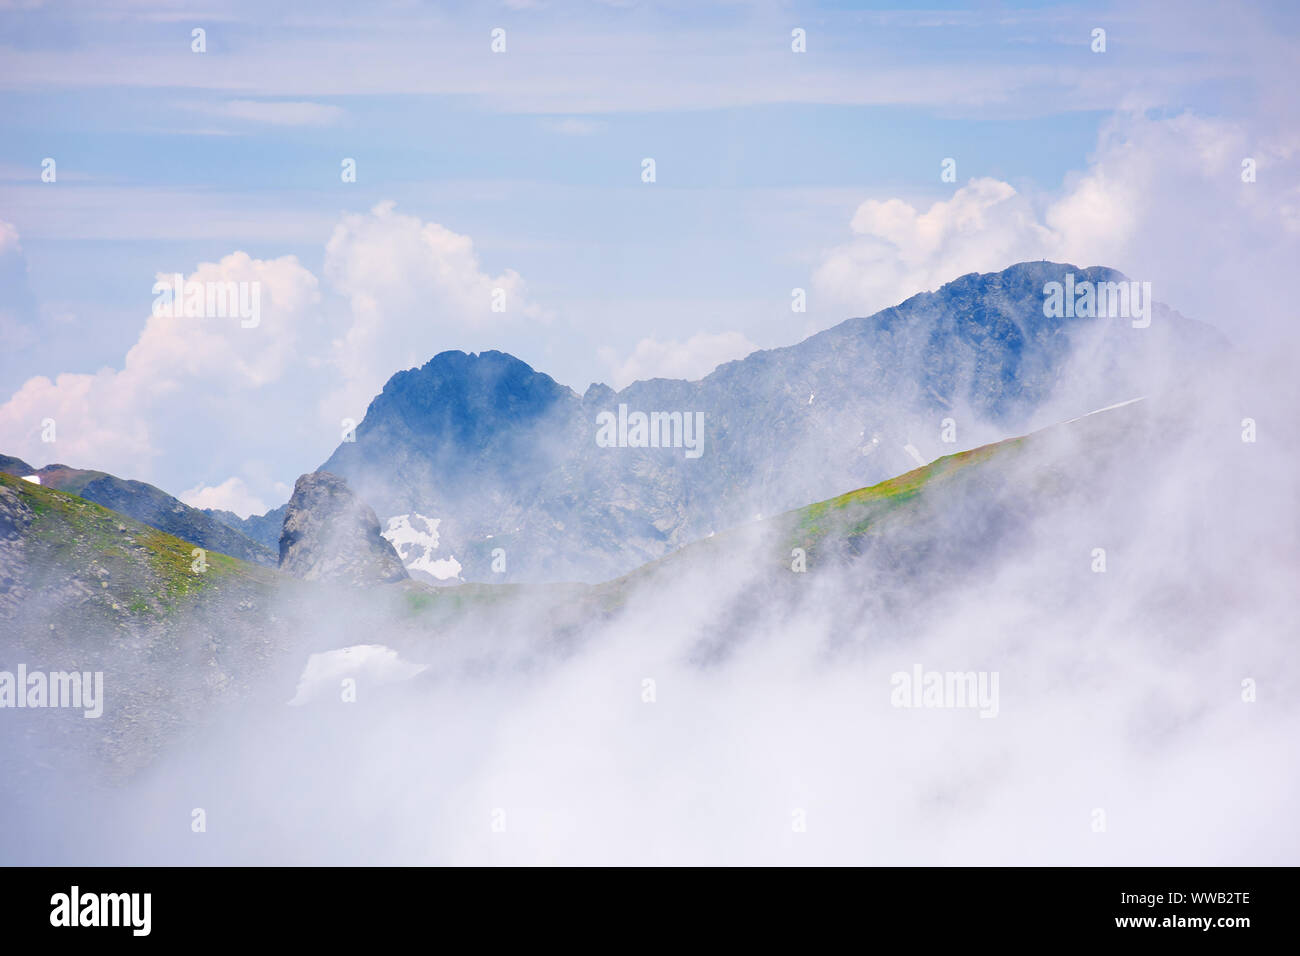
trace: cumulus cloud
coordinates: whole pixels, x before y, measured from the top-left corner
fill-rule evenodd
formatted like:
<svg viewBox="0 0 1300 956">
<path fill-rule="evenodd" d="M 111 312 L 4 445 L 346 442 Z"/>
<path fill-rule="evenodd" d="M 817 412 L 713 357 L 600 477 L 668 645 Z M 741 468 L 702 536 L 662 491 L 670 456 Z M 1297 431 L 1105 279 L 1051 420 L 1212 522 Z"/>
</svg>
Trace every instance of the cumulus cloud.
<svg viewBox="0 0 1300 956">
<path fill-rule="evenodd" d="M 1293 185 L 1300 146 L 1295 135 L 1253 131 L 1242 124 L 1188 113 L 1156 120 L 1139 114 L 1119 114 L 1104 126 L 1088 168 L 1068 178 L 1054 196 L 1031 197 L 996 179 L 975 178 L 923 211 L 899 199 L 869 199 L 861 204 L 849 224 L 855 238 L 827 252 L 813 276 L 818 295 L 862 315 L 876 311 L 970 271 L 997 271 L 1016 261 L 1045 258 L 1085 265 L 1108 265 L 1153 284 L 1156 297 L 1224 327 L 1231 334 L 1251 334 L 1245 318 L 1278 308 L 1276 288 L 1267 277 L 1285 274 L 1300 250 L 1299 192 Z M 1256 169 L 1255 182 L 1245 180 L 1243 164 L 1249 159 Z"/>
<path fill-rule="evenodd" d="M 325 274 L 333 289 L 347 300 L 349 312 L 345 330 L 332 342 L 329 359 L 341 381 L 326 400 L 327 414 L 360 416 L 369 400 L 395 371 L 421 364 L 437 353 L 454 347 L 469 350 L 496 347 L 503 328 L 522 321 L 547 321 L 548 314 L 528 298 L 523 278 L 511 268 L 493 276 L 483 268 L 472 239 L 440 225 L 396 212 L 394 202 L 382 202 L 368 213 L 346 215 L 335 229 L 326 246 Z"/>
<path fill-rule="evenodd" d="M 705 376 L 721 363 L 742 358 L 759 348 L 740 332 L 732 331 L 717 334 L 697 333 L 684 342 L 674 340 L 664 341 L 647 338 L 640 340 L 631 354 L 622 360 L 613 349 L 607 347 L 599 350 L 599 357 L 610 368 L 611 384 L 620 389 L 635 381 L 659 377 L 696 380 Z"/>
<path fill-rule="evenodd" d="M 152 458 L 162 453 L 200 454 L 196 444 L 226 451 L 258 415 L 256 393 L 283 375 L 318 297 L 317 279 L 291 256 L 259 261 L 239 251 L 215 263 L 203 263 L 183 280 L 187 283 L 257 283 L 261 320 L 255 328 L 243 328 L 239 317 L 180 318 L 151 313 L 120 368 L 29 379 L 0 409 L 0 433 L 11 453 L 45 459 L 55 456 L 70 464 L 82 463 L 127 476 L 148 475 Z M 54 422 L 54 443 L 42 442 L 43 421 Z M 158 281 L 169 282 L 171 277 L 159 274 Z"/>
<path fill-rule="evenodd" d="M 256 514 L 263 514 L 269 510 L 268 505 L 254 494 L 240 477 L 233 476 L 215 486 L 198 485 L 181 493 L 178 498 L 192 507 L 203 509 L 208 508 L 229 511 L 243 518 Z"/>
<path fill-rule="evenodd" d="M 119 368 L 28 378 L 0 408 L 0 445 L 7 454 L 92 467 L 173 487 L 191 485 L 199 475 L 230 474 L 232 460 L 242 462 L 241 475 L 213 487 L 193 485 L 187 498 L 238 513 L 266 511 L 265 501 L 281 492 L 266 460 L 294 460 L 303 471 L 325 458 L 342 437 L 341 419 L 361 419 L 370 400 L 396 370 L 420 364 L 444 349 L 498 347 L 503 330 L 550 319 L 527 295 L 522 277 L 511 269 L 492 275 L 481 264 L 472 240 L 439 224 L 400 214 L 389 201 L 365 213 L 344 215 L 326 244 L 323 283 L 293 256 L 261 261 L 241 251 L 199 266 L 181 281 L 225 288 L 231 282 L 259 290 L 260 320 L 150 314 Z M 0 222 L 0 266 L 15 259 L 19 236 L 14 228 Z M 141 303 L 149 302 L 175 277 L 159 273 L 156 289 L 142 284 Z M 0 307 L 0 336 L 12 341 L 11 324 Z M 53 446 L 41 440 L 50 419 L 55 423 Z"/>
<path fill-rule="evenodd" d="M 956 276 L 973 271 L 993 271 L 1020 260 L 1043 257 L 1042 250 L 1054 241 L 1049 229 L 1039 223 L 1029 202 L 1007 183 L 988 178 L 971 180 L 948 200 L 936 202 L 924 213 L 900 199 L 868 200 L 859 206 L 849 226 L 858 238 L 831 251 L 813 275 L 814 287 L 820 295 L 867 313 L 895 304 L 917 292 L 933 289 Z"/>
</svg>

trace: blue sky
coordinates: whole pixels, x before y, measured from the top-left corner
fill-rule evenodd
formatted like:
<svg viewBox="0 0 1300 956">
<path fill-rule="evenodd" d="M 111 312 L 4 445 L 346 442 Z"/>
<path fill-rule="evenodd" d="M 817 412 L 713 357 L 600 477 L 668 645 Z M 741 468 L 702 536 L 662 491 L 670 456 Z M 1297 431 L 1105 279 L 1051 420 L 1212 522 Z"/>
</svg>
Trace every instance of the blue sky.
<svg viewBox="0 0 1300 956">
<path fill-rule="evenodd" d="M 0 3 L 0 452 L 144 477 L 194 501 L 251 510 L 280 503 L 295 477 L 328 457 L 344 412 L 358 416 L 389 374 L 446 348 L 504 348 L 574 388 L 658 374 L 697 377 L 752 348 L 779 346 L 963 274 L 1040 256 L 1111 266 L 1155 283 L 1156 297 L 1249 343 L 1275 326 L 1257 317 L 1286 307 L 1257 283 L 1260 269 L 1287 270 L 1300 229 L 1295 108 L 1290 99 L 1298 14 L 1288 5 L 971 3 L 920 8 L 897 4 L 605 3 L 200 5 L 109 0 L 101 3 Z M 186 328 L 147 328 L 154 276 L 217 264 L 223 276 L 245 268 L 236 252 L 275 271 L 296 311 L 272 309 L 259 339 L 189 338 Z M 481 314 L 481 290 L 509 285 L 512 305 L 503 318 Z M 1245 156 L 1258 163 L 1259 178 L 1245 190 L 1237 169 Z M 250 348 L 262 357 L 255 373 L 228 371 Z M 61 422 L 55 448 L 39 441 L 46 415 Z M 808 290 L 808 312 L 791 313 L 792 288 Z M 357 183 L 339 181 L 342 158 L 357 160 Z M 57 160 L 57 182 L 40 181 L 43 158 Z M 196 396 L 184 421 L 174 409 L 176 394 Z M 943 158 L 957 159 L 956 182 L 939 179 Z M 656 182 L 640 181 L 642 158 L 655 158 Z M 807 53 L 791 51 L 792 29 L 806 30 Z M 192 29 L 206 30 L 206 53 L 191 52 Z M 506 52 L 490 51 L 492 29 L 506 30 Z M 1106 30 L 1106 52 L 1091 49 L 1093 29 Z M 212 362 L 175 360 L 202 348 Z"/>
</svg>

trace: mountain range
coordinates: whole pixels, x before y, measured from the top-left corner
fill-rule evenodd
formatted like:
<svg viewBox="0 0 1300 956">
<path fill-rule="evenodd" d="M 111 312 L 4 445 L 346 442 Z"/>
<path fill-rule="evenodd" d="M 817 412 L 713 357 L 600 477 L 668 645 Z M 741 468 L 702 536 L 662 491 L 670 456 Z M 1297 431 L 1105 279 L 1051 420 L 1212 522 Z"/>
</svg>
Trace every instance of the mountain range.
<svg viewBox="0 0 1300 956">
<path fill-rule="evenodd" d="M 661 379 L 637 382 L 619 391 L 594 383 L 581 395 L 503 352 L 441 352 L 422 367 L 396 373 L 371 403 L 351 442 L 342 442 L 320 469 L 343 477 L 387 524 L 434 526 L 406 555 L 407 564 L 440 562 L 445 578 L 484 581 L 603 580 L 731 526 L 883 480 L 946 454 L 1162 389 L 1227 347 L 1215 331 L 1157 304 L 1149 327 L 1138 327 L 1127 317 L 1049 316 L 1043 290 L 1071 274 L 1079 284 L 1128 281 L 1115 270 L 1029 261 L 992 274 L 970 274 L 869 317 L 851 319 L 789 347 L 755 352 L 696 381 Z M 654 441 L 656 415 L 670 447 L 634 447 L 637 413 L 647 416 Z"/>
<path fill-rule="evenodd" d="M 1045 304 L 1050 283 L 1120 283 L 1128 279 L 1112 269 L 1045 262 L 1023 262 L 998 273 L 969 274 L 869 317 L 853 318 L 789 347 L 754 352 L 697 380 L 640 380 L 619 391 L 595 382 L 581 395 L 507 353 L 443 351 L 423 366 L 395 373 L 371 402 L 353 440 L 342 442 L 317 470 L 338 476 L 376 516 L 410 575 L 427 583 L 603 581 L 727 528 L 878 482 L 950 453 L 1171 387 L 1229 349 L 1215 330 L 1155 303 L 1146 328 L 1124 316 L 1055 315 Z M 226 511 L 192 509 L 150 485 L 55 464 L 38 470 L 17 459 L 0 459 L 0 470 L 31 475 L 187 540 L 258 564 L 276 564 L 287 505 L 245 519 Z"/>
</svg>

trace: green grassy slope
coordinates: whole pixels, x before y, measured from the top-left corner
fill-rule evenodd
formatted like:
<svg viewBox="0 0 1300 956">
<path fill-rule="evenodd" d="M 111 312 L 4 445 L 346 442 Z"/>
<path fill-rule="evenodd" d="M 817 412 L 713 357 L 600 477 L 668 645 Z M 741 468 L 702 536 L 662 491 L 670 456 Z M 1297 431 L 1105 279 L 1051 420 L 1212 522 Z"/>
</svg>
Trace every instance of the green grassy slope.
<svg viewBox="0 0 1300 956">
<path fill-rule="evenodd" d="M 593 589 L 600 606 L 610 610 L 622 606 L 629 591 L 656 574 L 690 568 L 706 569 L 716 562 L 744 557 L 774 571 L 789 570 L 793 548 L 803 548 L 810 571 L 825 551 L 860 553 L 871 540 L 901 539 L 912 533 L 934 539 L 944 537 L 944 510 L 961 510 L 963 500 L 1005 503 L 1016 496 L 1027 502 L 1055 499 L 1077 485 L 1077 468 L 1098 462 L 1121 448 L 1133 429 L 1142 427 L 1144 404 L 1128 403 L 1030 433 L 945 456 L 885 481 L 728 530 L 699 541 Z"/>
<path fill-rule="evenodd" d="M 29 474 L 38 475 L 42 487 L 68 492 L 130 517 L 145 524 L 212 550 L 271 567 L 277 565 L 278 549 L 269 549 L 204 512 L 189 506 L 158 488 L 145 482 L 122 479 L 102 471 L 73 468 L 56 463 L 32 471 L 26 462 L 0 454 L 0 471 L 21 478 Z"/>
<path fill-rule="evenodd" d="M 205 571 L 195 571 L 197 546 L 65 491 L 47 488 L 0 472 L 0 486 L 16 495 L 18 509 L 30 514 L 30 524 L 22 532 L 21 565 L 7 569 L 14 582 L 29 578 L 28 587 L 88 589 L 87 599 L 77 605 L 111 616 L 124 612 L 164 617 L 182 608 L 203 592 L 225 587 L 266 591 L 274 586 L 280 574 L 212 550 L 204 553 Z"/>
<path fill-rule="evenodd" d="M 802 547 L 811 554 L 818 550 L 831 536 L 844 540 L 849 540 L 879 531 L 887 518 L 897 514 L 924 494 L 932 493 L 980 466 L 993 461 L 1005 464 L 1021 450 L 1029 439 L 1017 437 L 946 456 L 886 481 L 803 507 L 772 519 L 775 524 L 785 529 L 790 547 Z"/>
</svg>

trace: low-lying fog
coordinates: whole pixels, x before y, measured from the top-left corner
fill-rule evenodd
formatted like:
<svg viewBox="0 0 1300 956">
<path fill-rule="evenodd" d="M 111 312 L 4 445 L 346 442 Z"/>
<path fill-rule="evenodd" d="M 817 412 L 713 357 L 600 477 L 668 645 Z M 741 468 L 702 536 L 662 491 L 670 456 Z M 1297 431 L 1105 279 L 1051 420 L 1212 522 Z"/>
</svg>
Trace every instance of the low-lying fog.
<svg viewBox="0 0 1300 956">
<path fill-rule="evenodd" d="M 1028 521 L 1013 534 L 983 539 L 970 495 L 932 499 L 953 548 L 919 564 L 919 579 L 874 566 L 871 554 L 842 566 L 816 566 L 768 602 L 753 587 L 761 555 L 744 551 L 648 579 L 619 610 L 557 640 L 532 602 L 419 639 L 351 626 L 332 609 L 294 636 L 293 671 L 269 673 L 266 701 L 218 711 L 195 736 L 179 736 L 152 765 L 123 782 L 110 782 L 97 765 L 48 767 L 6 787 L 0 855 L 7 863 L 1036 864 L 1295 864 L 1300 849 L 1296 632 L 1298 528 L 1293 388 L 1274 367 L 1259 367 L 1142 404 L 1143 429 L 1099 465 L 1084 446 L 1063 453 L 1081 494 L 1055 496 L 1009 465 L 1005 491 Z M 975 698 L 925 695 L 926 676 L 974 672 Z M 1245 418 L 1256 421 L 1256 441 L 1242 441 Z M 295 607 L 289 615 L 313 621 L 313 607 Z"/>
</svg>

